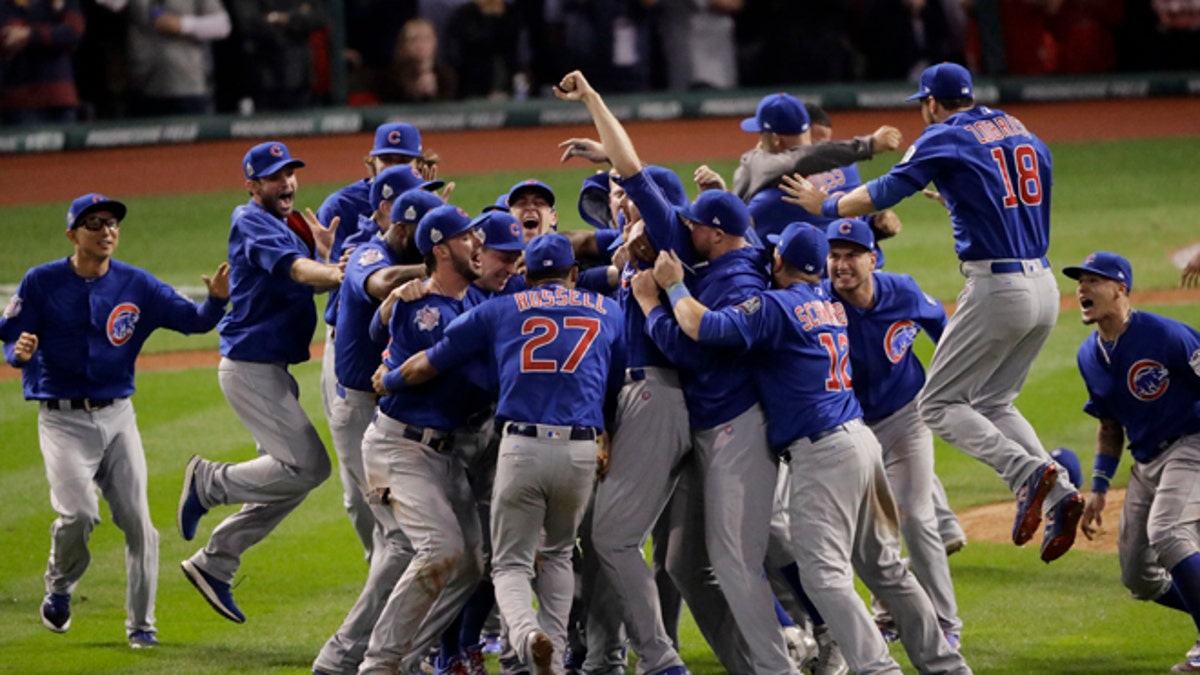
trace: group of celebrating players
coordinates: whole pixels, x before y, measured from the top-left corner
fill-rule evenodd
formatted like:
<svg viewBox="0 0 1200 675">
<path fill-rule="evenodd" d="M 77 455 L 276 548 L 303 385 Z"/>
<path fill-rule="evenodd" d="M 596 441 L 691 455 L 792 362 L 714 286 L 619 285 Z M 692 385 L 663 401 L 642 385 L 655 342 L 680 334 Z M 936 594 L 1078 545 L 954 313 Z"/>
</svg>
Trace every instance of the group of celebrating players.
<svg viewBox="0 0 1200 675">
<path fill-rule="evenodd" d="M 1083 499 L 1077 458 L 1048 453 L 1014 402 L 1059 312 L 1059 292 L 1048 260 L 1051 177 L 1050 151 L 1018 118 L 976 103 L 970 74 L 953 63 L 926 69 L 915 96 L 927 128 L 889 173 L 863 184 L 854 163 L 899 147 L 900 133 L 890 126 L 851 141 L 832 141 L 828 116 L 784 93 L 766 97 L 741 127 L 760 139 L 742 158 L 731 183 L 704 165 L 694 172 L 700 195 L 691 203 L 677 174 L 642 161 L 624 128 L 580 72 L 565 75 L 555 94 L 587 106 L 599 138 L 565 140 L 563 160 L 579 156 L 612 167 L 584 181 L 578 210 L 594 230 L 558 234 L 555 191 L 535 178 L 520 182 L 474 218 L 456 204 L 411 124 L 384 123 L 366 160 L 370 176 L 330 195 L 316 214 L 294 210 L 301 161 L 280 141 L 255 145 L 242 160 L 248 200 L 232 214 L 228 258 L 206 282 L 208 299 L 192 303 L 146 272 L 113 259 L 126 206 L 95 192 L 73 201 L 66 217 L 73 255 L 29 270 L 0 321 L 6 361 L 22 370 L 26 398 L 39 402 L 39 438 L 56 512 L 41 620 L 52 632 L 68 631 L 72 595 L 89 562 L 87 537 L 99 520 L 96 484 L 126 537 L 128 577 L 126 636 L 135 649 L 157 646 L 154 611 L 159 542 L 149 516 L 146 463 L 133 412 L 134 360 L 152 330 L 220 331 L 219 386 L 258 446 L 256 458 L 234 464 L 193 457 L 186 466 L 177 515 L 179 534 L 191 541 L 211 508 L 240 503 L 181 569 L 219 615 L 244 623 L 231 586 L 243 553 L 270 533 L 332 470 L 329 454 L 300 402 L 289 366 L 306 360 L 317 319 L 313 293 L 328 292 L 322 395 L 348 511 L 370 567 L 363 591 L 313 662 L 314 673 L 486 673 L 480 632 L 495 607 L 505 629 L 504 673 L 625 673 L 628 645 L 647 675 L 686 674 L 675 630 L 682 599 L 723 667 L 733 673 L 899 673 L 886 642 L 898 639 L 922 673 L 970 673 L 947 557 L 966 543 L 934 471 L 933 434 L 992 467 L 1016 495 L 1013 543 L 1025 545 L 1045 519 L 1040 555 L 1049 564 L 1071 549 L 1078 529 L 1094 537 L 1126 439 L 1135 460 L 1118 535 L 1123 582 L 1135 596 L 1189 613 L 1200 629 L 1200 497 L 1190 490 L 1200 469 L 1200 333 L 1182 323 L 1131 308 L 1132 268 L 1116 253 L 1098 251 L 1062 273 L 1075 280 L 1084 322 L 1098 327 L 1079 349 L 1079 366 L 1099 428 L 1090 497 Z M 884 271 L 880 241 L 901 229 L 891 206 L 931 184 L 949 214 L 965 284 L 952 317 L 909 276 Z M 922 330 L 937 344 L 927 373 L 910 348 Z M 1200 673 L 1200 641 L 1173 670 Z M 855 574 L 872 591 L 874 617 L 854 590 Z M 652 532 L 656 575 L 642 556 Z"/>
</svg>

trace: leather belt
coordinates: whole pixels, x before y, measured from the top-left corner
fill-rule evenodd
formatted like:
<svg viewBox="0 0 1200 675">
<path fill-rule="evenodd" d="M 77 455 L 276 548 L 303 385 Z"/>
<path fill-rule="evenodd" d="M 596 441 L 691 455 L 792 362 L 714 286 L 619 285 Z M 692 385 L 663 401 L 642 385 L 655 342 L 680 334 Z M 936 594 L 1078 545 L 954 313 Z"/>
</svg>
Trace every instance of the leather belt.
<svg viewBox="0 0 1200 675">
<path fill-rule="evenodd" d="M 83 410 L 90 412 L 107 407 L 122 399 L 105 399 L 78 398 L 74 399 L 55 399 L 43 400 L 42 402 L 49 410 Z"/>
<path fill-rule="evenodd" d="M 594 441 L 599 434 L 595 427 L 587 426 L 561 426 L 510 422 L 505 427 L 505 432 L 509 434 L 535 438 L 552 439 L 561 440 L 565 438 L 574 441 Z"/>
</svg>

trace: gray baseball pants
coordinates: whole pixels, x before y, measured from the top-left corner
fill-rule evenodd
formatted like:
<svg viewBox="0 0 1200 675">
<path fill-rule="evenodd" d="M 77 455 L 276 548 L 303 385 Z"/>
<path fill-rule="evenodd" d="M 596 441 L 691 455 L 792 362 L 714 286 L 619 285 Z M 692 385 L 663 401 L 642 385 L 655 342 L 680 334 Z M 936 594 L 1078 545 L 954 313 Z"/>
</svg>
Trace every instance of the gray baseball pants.
<svg viewBox="0 0 1200 675">
<path fill-rule="evenodd" d="M 777 459 L 768 449 L 765 418 L 760 405 L 756 404 L 729 422 L 717 427 L 693 432 L 693 443 L 703 475 L 705 542 L 715 575 L 742 636 L 749 647 L 754 673 L 769 675 L 795 673 L 795 667 L 787 656 L 785 640 L 775 613 L 773 595 L 764 574 L 777 473 Z"/>
<path fill-rule="evenodd" d="M 385 531 L 402 530 L 416 553 L 392 590 L 372 633 L 360 673 L 390 673 L 400 668 L 402 660 L 413 656 L 422 632 L 438 634 L 454 618 L 478 583 L 482 573 L 482 535 L 475 503 L 463 466 L 447 443 L 442 452 L 404 436 L 406 425 L 380 412 L 364 436 L 363 455 L 367 481 L 372 490 L 388 489 L 391 507 L 380 511 L 380 521 Z"/>
<path fill-rule="evenodd" d="M 222 504 L 243 504 L 243 508 L 215 528 L 205 548 L 193 555 L 190 562 L 221 581 L 230 583 L 239 565 L 242 553 L 268 535 L 317 486 L 327 479 L 331 471 L 330 461 L 321 440 L 298 400 L 298 385 L 283 364 L 246 362 L 222 358 L 218 368 L 219 384 L 231 406 L 257 443 L 259 458 L 239 463 L 199 462 L 194 477 L 194 484 L 201 504 L 207 509 Z"/>
<path fill-rule="evenodd" d="M 1138 600 L 1153 600 L 1165 593 L 1171 585 L 1170 569 L 1200 548 L 1200 434 L 1182 437 L 1166 451 L 1149 463 L 1134 463 L 1120 520 L 1118 546 L 1123 583 Z"/>
<path fill-rule="evenodd" d="M 944 545 L 938 531 L 938 524 L 934 507 L 934 444 L 932 434 L 917 414 L 916 402 L 912 401 L 888 417 L 868 424 L 880 444 L 888 483 L 898 508 L 900 532 L 907 546 L 913 572 L 931 600 L 943 631 L 959 632 L 963 626 L 958 614 L 954 589 Z"/>
<path fill-rule="evenodd" d="M 570 441 L 571 428 L 538 424 L 539 437 L 534 438 L 504 433 L 501 439 L 491 507 L 492 571 L 497 603 L 514 647 L 525 663 L 530 663 L 526 643 L 531 631 L 540 630 L 547 634 L 554 648 L 553 668 L 555 673 L 563 673 L 562 655 L 566 644 L 566 626 L 574 589 L 574 576 L 571 566 L 571 556 L 577 529 L 592 491 L 598 445 L 594 440 Z M 539 610 L 533 610 L 532 584 L 536 554 Z"/>
<path fill-rule="evenodd" d="M 38 417 L 39 444 L 44 460 L 52 507 L 59 515 L 51 527 L 52 546 L 45 576 L 45 585 L 47 593 L 72 594 L 89 565 L 91 557 L 87 545 L 92 529 L 101 522 L 94 482 L 110 507 L 114 523 L 125 535 L 127 582 L 126 605 L 126 632 L 155 631 L 154 607 L 158 575 L 158 534 L 151 521 L 147 496 L 147 465 L 132 403 L 123 398 L 107 407 L 90 412 L 83 410 L 52 410 L 42 403 Z"/>
<path fill-rule="evenodd" d="M 926 384 L 919 395 L 920 417 L 936 435 L 994 469 L 1014 493 L 1033 472 L 1051 460 L 1033 429 L 1014 405 L 1033 363 L 1056 323 L 1060 296 L 1053 273 L 1037 261 L 1021 261 L 1025 271 L 1017 273 L 991 273 L 992 260 L 960 263 L 967 282 L 958 297 L 957 309 L 949 321 L 931 361 Z M 1045 510 L 1076 491 L 1063 471 L 1043 504 Z"/>
<path fill-rule="evenodd" d="M 377 401 L 376 393 L 347 388 L 337 385 L 327 413 L 331 438 L 338 460 L 338 468 L 343 487 L 343 505 L 362 544 L 368 561 L 381 535 L 378 531 L 376 519 L 365 498 L 366 482 L 363 469 L 362 448 L 363 436 L 375 412 Z"/>
<path fill-rule="evenodd" d="M 592 539 L 601 565 L 601 588 L 608 587 L 615 597 L 633 650 L 639 655 L 638 672 L 655 672 L 682 663 L 663 624 L 658 589 L 644 558 L 643 545 L 655 522 L 664 518 L 670 523 L 654 545 L 667 550 L 668 570 L 690 607 L 700 629 L 726 668 L 738 673 L 750 670 L 749 651 L 736 628 L 729 606 L 715 580 L 704 544 L 703 492 L 694 470 L 690 519 L 685 498 L 676 497 L 678 508 L 665 512 L 685 468 L 690 463 L 691 439 L 685 403 L 676 371 L 660 368 L 639 368 L 635 380 L 631 370 L 619 395 L 608 477 L 597 485 Z M 671 557 L 673 546 L 682 554 Z"/>
<path fill-rule="evenodd" d="M 854 587 L 854 571 L 877 597 L 885 602 L 895 617 L 902 641 L 911 661 L 923 673 L 970 673 L 964 658 L 947 644 L 929 598 L 901 560 L 896 507 L 889 488 L 878 441 L 862 422 L 854 419 L 815 442 L 802 438 L 790 444 L 790 510 L 791 540 L 805 590 L 825 620 L 853 672 L 859 675 L 901 672 Z"/>
</svg>

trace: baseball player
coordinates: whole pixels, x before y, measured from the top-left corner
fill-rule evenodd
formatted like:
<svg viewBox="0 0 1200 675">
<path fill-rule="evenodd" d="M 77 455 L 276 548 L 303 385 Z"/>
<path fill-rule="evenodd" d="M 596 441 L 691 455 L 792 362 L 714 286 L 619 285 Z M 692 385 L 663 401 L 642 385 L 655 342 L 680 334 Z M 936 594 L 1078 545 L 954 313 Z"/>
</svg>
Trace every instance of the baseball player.
<svg viewBox="0 0 1200 675">
<path fill-rule="evenodd" d="M 223 315 L 229 295 L 229 265 L 222 263 L 213 277 L 203 276 L 209 295 L 205 302 L 193 303 L 144 270 L 113 260 L 127 206 L 95 192 L 74 199 L 66 215 L 66 237 L 74 246 L 72 256 L 29 269 L 0 319 L 0 336 L 9 365 L 31 369 L 23 379 L 25 399 L 39 401 L 38 425 L 40 448 L 44 458 L 52 505 L 59 515 L 51 527 L 52 546 L 45 576 L 46 596 L 41 608 L 42 623 L 51 631 L 64 634 L 71 626 L 71 597 L 90 562 L 87 540 L 101 518 L 94 483 L 111 509 L 113 520 L 125 535 L 127 577 L 126 635 L 131 648 L 157 647 L 154 607 L 158 573 L 158 536 L 148 512 L 146 460 L 133 409 L 135 359 L 149 335 L 160 326 L 186 334 L 211 331 Z"/>
<path fill-rule="evenodd" d="M 329 255 L 329 262 L 338 262 L 346 250 L 374 236 L 379 229 L 369 224 L 373 215 L 379 218 L 380 226 L 387 224 L 392 200 L 402 192 L 422 184 L 428 189 L 438 189 L 443 183 L 436 180 L 437 169 L 436 162 L 425 162 L 420 132 L 412 125 L 400 122 L 381 124 L 375 131 L 373 148 L 363 159 L 369 176 L 331 193 L 317 211 L 317 221 L 326 224 L 338 223 Z M 321 385 L 322 401 L 327 420 L 332 423 L 333 400 L 337 397 L 336 356 L 334 345 L 340 288 L 335 288 L 328 294 L 325 311 L 326 333 L 322 360 Z M 339 472 L 343 485 L 343 503 L 362 543 L 367 559 L 371 556 L 374 518 L 346 470 L 347 460 L 339 451 Z M 376 178 L 392 168 L 387 198 L 382 195 L 383 185 L 376 185 Z M 380 211 L 381 201 L 388 201 L 386 209 Z"/>
<path fill-rule="evenodd" d="M 383 234 L 354 249 L 347 264 L 338 310 L 339 338 L 336 342 L 338 384 L 329 421 L 331 438 L 338 453 L 341 472 L 353 482 L 353 492 L 364 504 L 368 503 L 364 495 L 369 491 L 362 459 L 363 437 L 376 411 L 377 398 L 371 378 L 380 363 L 387 339 L 376 340 L 368 333 L 372 317 L 379 305 L 411 272 L 411 265 L 404 264 L 403 254 L 412 235 L 410 223 L 418 221 L 429 211 L 444 204 L 436 194 L 414 188 L 402 194 L 391 208 L 390 225 Z M 411 544 L 399 529 L 385 534 L 381 524 L 389 518 L 374 513 L 388 508 L 380 504 L 368 505 L 375 525 L 374 546 L 382 554 L 370 556 L 368 577 L 363 590 L 341 626 L 327 642 L 314 661 L 313 669 L 327 673 L 355 673 L 366 650 L 368 639 L 391 592 L 413 556 Z"/>
<path fill-rule="evenodd" d="M 482 534 L 473 496 L 463 466 L 453 452 L 453 434 L 484 397 L 472 394 L 465 378 L 454 375 L 422 386 L 407 386 L 398 367 L 410 356 L 438 342 L 448 324 L 461 314 L 467 287 L 478 275 L 478 242 L 469 217 L 461 208 L 446 204 L 430 211 L 417 224 L 417 245 L 427 261 L 429 294 L 414 303 L 396 302 L 388 325 L 390 337 L 383 362 L 373 376 L 374 391 L 382 396 L 378 413 L 364 435 L 363 458 L 368 485 L 389 508 L 379 514 L 385 531 L 401 531 L 416 553 L 396 584 L 372 632 L 360 673 L 389 673 L 400 669 L 403 658 L 424 656 L 415 650 L 422 627 L 435 636 L 452 620 L 475 587 L 482 572 Z"/>
<path fill-rule="evenodd" d="M 517 183 L 510 189 L 506 202 L 510 213 L 521 223 L 526 243 L 536 236 L 557 230 L 558 217 L 555 208 L 555 196 L 553 191 L 547 184 L 532 178 Z"/>
<path fill-rule="evenodd" d="M 1083 506 L 1082 498 L 1045 451 L 1037 435 L 1013 403 L 1058 317 L 1058 289 L 1045 255 L 1049 244 L 1051 160 L 1048 148 L 1014 116 L 974 103 L 971 75 L 960 65 L 945 62 L 924 70 L 917 95 L 927 128 L 889 173 L 845 194 L 831 196 L 802 178 L 785 177 L 786 198 L 826 217 L 853 217 L 891 206 L 933 181 L 949 209 L 961 268 L 968 281 L 931 361 L 927 381 L 917 402 L 921 417 L 936 435 L 996 470 L 1017 497 L 1017 513 L 1012 532 L 1013 543 L 1021 546 L 1032 538 L 1045 510 L 1049 522 L 1041 548 L 1041 559 L 1049 563 L 1069 551 Z"/>
<path fill-rule="evenodd" d="M 624 370 L 624 343 L 621 311 L 611 299 L 574 288 L 577 269 L 568 238 L 551 233 L 531 239 L 525 250 L 528 290 L 490 300 L 464 315 L 446 331 L 441 343 L 405 362 L 402 371 L 409 384 L 426 380 L 456 365 L 473 360 L 494 364 L 501 386 L 496 418 L 502 432 L 492 506 L 493 577 L 498 605 L 523 661 L 539 675 L 564 672 L 560 658 L 566 639 L 566 621 L 574 585 L 570 562 L 575 533 L 592 489 L 597 453 L 606 442 L 604 437 Z M 531 595 L 535 550 L 539 559 L 539 610 L 535 615 Z"/>
<path fill-rule="evenodd" d="M 201 516 L 219 504 L 243 504 L 242 509 L 215 528 L 206 546 L 181 564 L 186 576 L 219 615 L 241 624 L 246 618 L 234 601 L 230 585 L 244 551 L 269 534 L 331 472 L 330 462 L 322 441 L 298 400 L 298 386 L 287 366 L 309 359 L 309 343 L 316 324 L 313 289 L 327 290 L 342 283 L 343 266 L 318 262 L 327 255 L 334 233 L 310 217 L 307 221 L 292 210 L 298 185 L 295 171 L 305 163 L 292 157 L 284 143 L 271 141 L 251 147 L 241 163 L 250 200 L 232 212 L 229 246 L 232 310 L 219 324 L 221 361 L 218 370 L 220 386 L 232 408 L 256 440 L 258 458 L 230 465 L 193 456 L 186 467 L 176 521 L 184 540 L 193 540 Z"/>
<path fill-rule="evenodd" d="M 776 290 L 765 290 L 736 305 L 712 311 L 689 293 L 680 259 L 671 252 L 661 252 L 653 273 L 644 272 L 634 279 L 634 292 L 647 317 L 647 329 L 660 345 L 686 337 L 703 343 L 745 347 L 749 350 L 742 366 L 751 372 L 765 410 L 767 432 L 772 452 L 790 457 L 790 523 L 793 547 L 804 585 L 844 653 L 851 670 L 860 674 L 900 671 L 856 593 L 850 563 L 867 586 L 887 602 L 900 621 L 905 648 L 917 669 L 929 673 L 970 673 L 964 658 L 945 641 L 928 597 L 900 559 L 900 547 L 895 535 L 896 507 L 888 487 L 878 442 L 861 420 L 862 411 L 853 393 L 845 307 L 832 301 L 819 282 L 828 251 L 824 232 L 798 223 L 777 237 L 772 269 Z M 677 323 L 660 304 L 658 288 L 667 290 Z"/>
<path fill-rule="evenodd" d="M 847 167 L 853 167 L 856 176 L 856 161 L 872 158 L 876 153 L 897 149 L 902 136 L 895 127 L 882 126 L 871 135 L 845 141 L 814 143 L 807 109 L 799 99 L 788 94 L 779 93 L 764 97 L 757 108 L 755 116 L 742 121 L 741 130 L 759 134 L 760 140 L 756 146 L 742 155 L 733 180 L 733 191 L 748 204 L 757 234 L 764 239 L 767 234 L 778 234 L 790 222 L 810 220 L 803 210 L 782 201 L 783 194 L 778 186 L 782 176 L 796 172 L 811 176 L 813 182 L 824 176 L 846 176 Z"/>
<path fill-rule="evenodd" d="M 1118 547 L 1122 581 L 1136 599 L 1151 600 L 1168 607 L 1189 613 L 1200 631 L 1200 532 L 1195 514 L 1200 513 L 1200 498 L 1195 489 L 1200 472 L 1200 332 L 1180 322 L 1133 308 L 1129 297 L 1134 277 L 1128 260 L 1117 254 L 1100 250 L 1087 256 L 1081 265 L 1063 268 L 1064 275 L 1078 281 L 1077 292 L 1083 323 L 1097 327 L 1082 343 L 1077 354 L 1078 366 L 1089 396 L 1083 411 L 1099 420 L 1091 491 L 1082 515 L 1082 531 L 1090 540 L 1100 531 L 1109 483 L 1116 473 L 1126 439 L 1134 461 L 1119 525 Z M 1200 672 L 1200 639 L 1182 662 L 1173 667 L 1172 672 Z"/>
<path fill-rule="evenodd" d="M 762 578 L 772 494 L 749 486 L 770 484 L 776 467 L 765 447 L 750 381 L 732 353 L 674 355 L 645 338 L 643 314 L 628 302 L 629 370 L 626 376 L 609 477 L 598 489 L 594 527 L 595 545 L 622 607 L 626 630 L 648 673 L 684 667 L 664 630 L 651 576 L 642 557 L 641 544 L 674 489 L 677 493 L 676 536 L 669 544 L 667 566 L 705 637 L 729 672 L 791 672 L 767 584 Z M 701 259 L 706 259 L 703 287 L 720 304 L 730 304 L 767 285 L 759 250 L 746 245 L 742 236 L 749 224 L 744 205 L 730 193 L 708 190 L 692 206 L 672 205 L 645 170 L 622 126 L 580 72 L 568 73 L 555 91 L 559 98 L 586 104 L 621 186 L 637 209 L 638 221 L 631 223 L 627 245 L 632 257 L 646 259 L 648 238 L 661 250 L 675 246 L 691 254 L 693 241 L 675 209 L 683 208 L 709 226 L 696 227 Z M 626 265 L 621 284 L 625 287 L 636 268 Z M 684 461 L 693 447 L 698 456 Z M 636 235 L 643 227 L 650 237 Z"/>
<path fill-rule="evenodd" d="M 882 447 L 884 466 L 898 508 L 900 531 L 908 548 L 912 569 L 933 604 L 941 627 L 952 647 L 959 647 L 962 624 L 958 612 L 946 551 L 939 534 L 934 505 L 934 447 L 932 434 L 920 419 L 915 400 L 924 382 L 924 368 L 910 348 L 922 329 L 936 342 L 941 337 L 947 318 L 941 303 L 922 292 L 912 277 L 875 271 L 874 236 L 868 224 L 858 219 L 833 220 L 826 232 L 828 243 L 828 278 L 822 283 L 833 301 L 842 303 L 846 316 L 851 370 L 856 373 L 852 388 L 863 411 L 863 417 Z"/>
</svg>

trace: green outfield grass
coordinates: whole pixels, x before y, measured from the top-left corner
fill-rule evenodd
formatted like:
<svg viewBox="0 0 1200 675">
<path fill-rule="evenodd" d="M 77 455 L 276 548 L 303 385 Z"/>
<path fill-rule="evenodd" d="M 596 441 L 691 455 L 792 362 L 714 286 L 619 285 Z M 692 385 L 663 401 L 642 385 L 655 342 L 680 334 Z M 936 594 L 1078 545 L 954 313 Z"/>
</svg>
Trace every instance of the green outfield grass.
<svg viewBox="0 0 1200 675">
<path fill-rule="evenodd" d="M 149 497 L 161 540 L 157 614 L 162 648 L 135 653 L 124 643 L 124 565 L 121 536 L 107 513 L 91 539 L 92 563 L 75 596 L 72 630 L 64 636 L 45 631 L 37 616 L 53 514 L 37 445 L 36 408 L 21 400 L 19 381 L 0 382 L 0 436 L 6 440 L 0 464 L 0 672 L 71 673 L 230 673 L 305 672 L 360 590 L 367 569 L 343 509 L 337 477 L 320 486 L 269 538 L 246 554 L 234 593 L 250 620 L 241 627 L 218 617 L 184 579 L 178 568 L 231 509 L 219 509 L 202 521 L 196 542 L 183 542 L 175 531 L 174 516 L 184 464 L 193 452 L 216 460 L 239 461 L 253 456 L 253 443 L 220 394 L 214 369 L 140 373 L 136 402 L 150 472 Z M 1073 552 L 1050 567 L 1040 562 L 1035 544 L 1024 549 L 975 541 L 951 560 L 965 627 L 964 652 L 977 673 L 1162 673 L 1178 660 L 1197 637 L 1191 621 L 1181 613 L 1130 600 L 1120 584 L 1116 555 Z M 1179 276 L 1164 255 L 1194 237 L 1194 169 L 1200 138 L 1055 146 L 1054 228 L 1051 255 L 1057 267 L 1074 263 L 1096 247 L 1119 251 L 1132 259 L 1139 289 L 1173 287 Z M 223 258 L 229 211 L 245 194 L 233 189 L 222 193 L 132 199 L 118 258 L 146 267 L 174 284 L 195 284 Z M 1062 315 L 1018 402 L 1048 447 L 1076 448 L 1085 467 L 1090 467 L 1096 423 L 1079 411 L 1086 397 L 1074 363 L 1075 350 L 1088 331 L 1072 311 Z M 906 230 L 886 246 L 889 270 L 912 273 L 933 295 L 951 301 L 961 286 L 945 216 L 934 203 L 915 198 L 899 206 Z M 0 283 L 15 283 L 27 267 L 69 253 L 61 228 L 66 204 L 0 209 L 0 226 L 8 244 L 0 250 Z M 1012 497 L 991 470 L 938 442 L 937 467 L 956 510 Z M 462 176 L 454 200 L 473 213 L 525 174 Z M 580 226 L 573 204 L 583 169 L 537 174 L 558 188 L 563 225 Z M 688 618 L 683 629 L 684 659 L 696 674 L 722 672 Z M 305 407 L 328 439 L 317 390 L 318 364 L 296 367 Z M 180 338 L 163 335 L 152 340 L 150 349 L 206 348 L 215 345 L 215 337 Z M 1200 306 L 1149 307 L 1196 326 L 1200 321 Z M 301 185 L 299 204 L 315 208 L 332 186 Z M 891 162 L 864 163 L 864 173 L 872 176 Z M 1130 465 L 1127 457 L 1116 484 L 1123 485 Z M 918 347 L 927 358 L 931 347 L 923 340 Z M 716 164 L 729 176 L 732 162 Z M 690 176 L 691 165 L 674 167 Z"/>
</svg>

